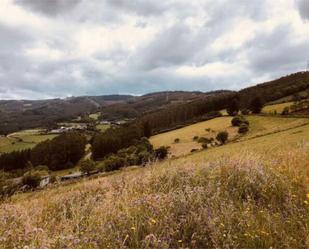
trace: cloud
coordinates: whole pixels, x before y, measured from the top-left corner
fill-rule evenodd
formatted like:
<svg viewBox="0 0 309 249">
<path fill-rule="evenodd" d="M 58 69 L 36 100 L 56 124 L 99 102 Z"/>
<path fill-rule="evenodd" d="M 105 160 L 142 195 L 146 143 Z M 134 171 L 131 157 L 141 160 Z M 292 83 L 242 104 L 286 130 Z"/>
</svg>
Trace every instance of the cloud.
<svg viewBox="0 0 309 249">
<path fill-rule="evenodd" d="M 296 6 L 291 0 L 267 0 L 255 1 L 233 0 L 196 0 L 192 1 L 182 0 L 150 1 L 136 0 L 55 0 L 51 1 L 31 0 L 1 0 L 0 7 L 3 11 L 0 17 L 0 98 L 32 98 L 65 97 L 69 95 L 124 93 L 141 94 L 154 91 L 169 90 L 195 90 L 206 91 L 216 89 L 236 89 L 302 69 L 309 51 L 309 23 L 304 21 L 307 17 L 307 1 L 298 1 Z"/>
<path fill-rule="evenodd" d="M 298 3 L 299 12 L 302 18 L 305 19 L 309 20 L 309 1 L 305 0 L 299 0 Z"/>
<path fill-rule="evenodd" d="M 52 16 L 56 16 L 56 15 L 64 13 L 71 10 L 78 4 L 82 1 L 80 0 L 54 0 L 50 1 L 38 0 L 15 0 L 15 3 L 19 5 L 23 6 L 33 11 Z"/>
</svg>

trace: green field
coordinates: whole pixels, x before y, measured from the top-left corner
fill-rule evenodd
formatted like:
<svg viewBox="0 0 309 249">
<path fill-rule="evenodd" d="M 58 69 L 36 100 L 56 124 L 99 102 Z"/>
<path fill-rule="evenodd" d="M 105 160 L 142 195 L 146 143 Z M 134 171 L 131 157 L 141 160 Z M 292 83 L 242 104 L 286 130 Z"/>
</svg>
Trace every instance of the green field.
<svg viewBox="0 0 309 249">
<path fill-rule="evenodd" d="M 4 153 L 5 152 L 9 152 L 31 148 L 35 146 L 37 144 L 48 139 L 52 139 L 58 135 L 52 134 L 45 135 L 40 134 L 40 130 L 24 130 L 26 131 L 22 131 L 10 134 L 7 136 L 1 136 L 0 139 L 0 152 Z"/>
<path fill-rule="evenodd" d="M 252 129 L 243 139 L 210 149 L 131 170 L 124 170 L 108 176 L 90 180 L 86 179 L 74 184 L 62 185 L 36 192 L 15 195 L 12 199 L 0 204 L 0 217 L 6 217 L 0 226 L 0 244 L 4 248 L 21 248 L 28 246 L 35 248 L 141 248 L 256 248 L 307 248 L 309 218 L 309 175 L 309 125 L 303 120 L 253 116 L 248 116 Z M 165 145 L 172 143 L 175 136 L 187 141 L 199 131 L 202 135 L 204 127 L 219 130 L 229 126 L 229 118 L 219 118 L 160 135 L 151 139 L 157 143 L 164 140 Z"/>
<path fill-rule="evenodd" d="M 102 124 L 100 124 L 96 126 L 97 129 L 101 131 L 99 132 L 103 132 L 106 131 L 109 127 L 110 129 L 110 125 Z"/>
<path fill-rule="evenodd" d="M 98 113 L 94 113 L 89 115 L 89 117 L 95 120 L 98 120 L 101 115 L 101 114 L 99 111 Z"/>
</svg>

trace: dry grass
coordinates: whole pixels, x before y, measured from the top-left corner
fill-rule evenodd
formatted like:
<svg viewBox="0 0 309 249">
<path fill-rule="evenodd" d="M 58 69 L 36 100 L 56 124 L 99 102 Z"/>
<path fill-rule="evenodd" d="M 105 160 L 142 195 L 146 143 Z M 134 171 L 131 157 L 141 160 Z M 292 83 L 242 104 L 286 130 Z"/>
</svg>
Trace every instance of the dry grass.
<svg viewBox="0 0 309 249">
<path fill-rule="evenodd" d="M 199 144 L 195 141 L 193 141 L 193 136 L 205 137 L 209 138 L 211 137 L 215 138 L 218 132 L 224 130 L 228 130 L 230 138 L 234 138 L 237 134 L 237 128 L 231 126 L 231 117 L 222 117 L 202 122 L 179 129 L 161 134 L 154 136 L 150 138 L 150 142 L 154 145 L 155 148 L 162 146 L 171 146 L 170 153 L 175 156 L 180 156 L 188 154 L 193 149 L 201 149 L 201 144 Z M 181 139 L 179 143 L 175 143 L 174 140 L 177 138 Z M 209 128 L 212 131 L 205 131 Z"/>
<path fill-rule="evenodd" d="M 218 131 L 227 130 L 229 134 L 229 139 L 232 140 L 238 138 L 237 127 L 231 127 L 231 121 L 232 117 L 221 117 L 192 125 L 176 130 L 157 135 L 150 138 L 150 142 L 154 145 L 155 148 L 162 146 L 169 146 L 171 147 L 170 151 L 172 156 L 183 156 L 189 154 L 192 149 L 201 149 L 201 145 L 192 139 L 194 136 L 205 137 L 211 137 L 215 138 Z M 289 129 L 309 123 L 309 118 L 290 118 L 266 116 L 258 116 L 251 115 L 245 117 L 250 123 L 250 130 L 245 136 L 239 137 L 242 141 L 251 138 Z M 173 142 L 177 138 L 181 139 L 179 143 Z M 206 128 L 211 128 L 210 132 L 205 131 Z"/>
<path fill-rule="evenodd" d="M 63 186 L 27 195 L 18 195 L 2 204 L 0 208 L 0 248 L 65 248 L 180 248 L 307 248 L 309 244 L 309 199 L 307 195 L 309 191 L 309 126 L 220 147 L 175 160 L 171 160 L 129 172 L 125 172 L 94 180 L 80 182 L 74 185 Z"/>
<path fill-rule="evenodd" d="M 274 113 L 281 114 L 285 107 L 289 107 L 294 104 L 292 103 L 294 102 L 286 102 L 284 103 L 274 104 L 265 106 L 262 110 L 263 113 L 274 114 Z"/>
</svg>

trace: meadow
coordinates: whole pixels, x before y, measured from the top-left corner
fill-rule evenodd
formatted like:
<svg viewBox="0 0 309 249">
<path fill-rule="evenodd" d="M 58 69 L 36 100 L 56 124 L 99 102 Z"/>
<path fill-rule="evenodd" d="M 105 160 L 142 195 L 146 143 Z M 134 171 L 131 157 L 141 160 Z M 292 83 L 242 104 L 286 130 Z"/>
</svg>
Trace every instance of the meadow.
<svg viewBox="0 0 309 249">
<path fill-rule="evenodd" d="M 56 134 L 41 134 L 41 130 L 37 129 L 33 129 L 35 130 L 26 130 L 10 134 L 7 136 L 0 136 L 0 153 L 11 152 L 17 150 L 29 149 L 34 147 L 37 144 L 48 139 L 51 139 L 57 136 Z"/>
<path fill-rule="evenodd" d="M 189 154 L 192 149 L 201 149 L 201 145 L 197 141 L 193 141 L 194 136 L 211 138 L 215 138 L 217 133 L 220 131 L 225 130 L 229 133 L 229 140 L 240 140 L 249 139 L 284 130 L 304 125 L 305 124 L 309 124 L 309 119 L 305 118 L 291 118 L 267 116 L 257 116 L 251 115 L 246 117 L 250 124 L 249 132 L 244 136 L 240 136 L 237 131 L 238 131 L 238 127 L 232 127 L 231 124 L 232 117 L 226 116 L 188 126 L 180 129 L 156 135 L 149 139 L 156 149 L 161 146 L 170 146 L 170 151 L 172 156 L 181 156 Z M 178 137 L 179 142 L 174 142 Z"/>
<path fill-rule="evenodd" d="M 290 101 L 291 102 L 278 103 L 270 105 L 265 106 L 262 110 L 262 113 L 271 114 L 281 114 L 284 109 L 284 108 L 292 106 L 294 102 Z"/>
<path fill-rule="evenodd" d="M 284 131 L 273 131 L 270 135 L 267 131 L 264 136 L 253 137 L 232 142 L 225 145 L 160 162 L 154 162 L 145 167 L 129 171 L 125 170 L 106 177 L 90 180 L 86 179 L 77 183 L 57 186 L 37 192 L 16 195 L 0 204 L 0 248 L 7 248 L 159 248 L 308 248 L 309 244 L 309 163 L 309 125 L 304 125 L 294 128 L 291 123 Z M 285 125 L 286 119 L 271 122 L 281 122 Z M 252 121 L 252 132 L 256 129 Z M 206 129 L 213 122 L 208 121 Z M 174 141 L 167 137 L 165 141 Z M 188 138 L 193 135 L 188 131 Z"/>
</svg>

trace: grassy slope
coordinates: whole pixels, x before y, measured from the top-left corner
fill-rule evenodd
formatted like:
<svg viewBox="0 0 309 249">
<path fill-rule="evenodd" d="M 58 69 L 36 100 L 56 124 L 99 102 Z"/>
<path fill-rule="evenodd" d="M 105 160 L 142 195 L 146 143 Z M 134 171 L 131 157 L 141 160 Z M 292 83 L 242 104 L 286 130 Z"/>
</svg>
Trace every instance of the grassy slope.
<svg viewBox="0 0 309 249">
<path fill-rule="evenodd" d="M 191 149 L 200 149 L 201 145 L 193 140 L 193 136 L 206 137 L 215 137 L 218 131 L 225 130 L 229 132 L 231 138 L 235 137 L 237 133 L 237 129 L 233 127 L 230 127 L 232 117 L 222 117 L 188 126 L 183 128 L 168 132 L 154 136 L 150 138 L 150 142 L 154 145 L 155 148 L 162 146 L 170 146 L 171 148 L 170 150 L 172 155 L 178 156 L 183 155 L 190 153 Z M 181 139 L 179 143 L 175 143 L 174 140 L 177 138 Z M 211 131 L 206 131 L 207 127 L 211 129 Z"/>
<path fill-rule="evenodd" d="M 262 112 L 268 114 L 272 114 L 274 113 L 281 114 L 285 107 L 289 107 L 294 104 L 292 103 L 294 102 L 286 102 L 284 103 L 275 104 L 271 105 L 268 105 L 263 108 Z"/>
<path fill-rule="evenodd" d="M 215 137 L 218 131 L 225 130 L 229 131 L 229 138 L 231 139 L 236 138 L 237 134 L 237 128 L 231 126 L 231 117 L 221 117 L 208 121 L 202 122 L 192 125 L 176 130 L 154 136 L 150 138 L 151 143 L 153 144 L 155 148 L 163 145 L 171 147 L 171 154 L 177 156 L 189 154 L 192 149 L 200 149 L 201 145 L 193 140 L 193 136 L 206 137 Z M 239 139 L 246 139 L 251 138 L 278 131 L 283 130 L 309 123 L 309 119 L 301 118 L 288 118 L 274 117 L 252 116 L 248 116 L 247 118 L 250 123 L 250 130 L 246 136 Z M 181 142 L 177 143 L 174 142 L 175 138 L 179 138 Z M 212 131 L 208 133 L 205 129 L 209 127 Z"/>
<path fill-rule="evenodd" d="M 5 238 L 0 241 L 0 247 L 8 248 L 28 246 L 32 248 L 48 247 L 59 248 L 133 248 L 304 248 L 308 245 L 309 209 L 305 202 L 309 201 L 306 196 L 308 192 L 309 148 L 309 125 L 285 131 L 229 144 L 179 158 L 170 160 L 137 170 L 115 174 L 105 178 L 83 181 L 73 185 L 61 186 L 52 189 L 25 195 L 17 195 L 13 199 L 2 204 L 0 210 L 0 237 Z M 286 120 L 280 119 L 284 125 Z"/>
<path fill-rule="evenodd" d="M 40 135 L 38 130 L 27 130 L 25 131 L 17 132 L 9 135 L 8 137 L 0 137 L 0 152 L 9 152 L 17 150 L 27 149 L 33 147 L 40 142 L 45 141 L 45 140 L 55 138 L 53 137 L 58 136 L 54 134 L 46 135 Z M 23 140 L 18 140 L 21 139 Z"/>
</svg>

